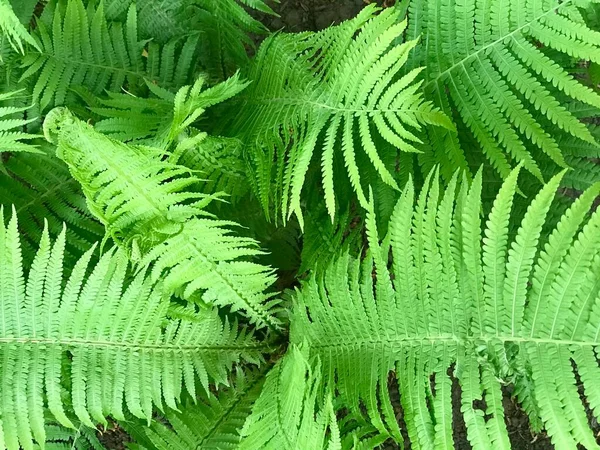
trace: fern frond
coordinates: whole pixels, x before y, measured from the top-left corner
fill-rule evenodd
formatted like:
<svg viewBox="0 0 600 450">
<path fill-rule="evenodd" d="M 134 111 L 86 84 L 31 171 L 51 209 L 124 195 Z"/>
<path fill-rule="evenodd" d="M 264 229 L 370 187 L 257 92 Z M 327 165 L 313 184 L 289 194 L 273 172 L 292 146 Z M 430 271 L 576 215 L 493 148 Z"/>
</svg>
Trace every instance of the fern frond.
<svg viewBox="0 0 600 450">
<path fill-rule="evenodd" d="M 193 294 L 200 291 L 202 302 L 223 307 L 230 307 L 232 311 L 242 311 L 250 321 L 260 327 L 278 328 L 279 320 L 274 317 L 279 301 L 266 291 L 276 281 L 271 268 L 247 260 L 262 253 L 254 239 L 234 235 L 229 227 L 237 224 L 231 222 L 199 218 L 185 222 L 180 231 L 156 246 L 145 255 L 141 262 L 142 266 L 152 266 L 151 277 L 155 280 L 163 279 L 166 290 L 173 292 L 182 292 L 183 298 L 193 298 Z"/>
<path fill-rule="evenodd" d="M 83 425 L 94 427 L 96 422 L 106 423 L 105 416 L 109 415 L 124 421 L 123 400 L 132 415 L 151 421 L 153 406 L 175 408 L 183 387 L 195 397 L 197 376 L 204 389 L 208 389 L 208 382 L 226 383 L 228 369 L 237 361 L 260 362 L 263 347 L 245 330 L 238 332 L 236 323 L 223 322 L 216 309 L 201 309 L 181 318 L 169 313 L 162 289 L 141 273 L 126 284 L 128 264 L 122 253 L 109 252 L 104 255 L 91 273 L 85 276 L 94 246 L 78 261 L 67 281 L 62 278 L 65 232 L 52 245 L 47 229 L 43 233 L 39 248 L 27 277 L 23 273 L 17 218 L 14 212 L 11 221 L 0 229 L 0 351 L 2 378 L 2 399 L 0 405 L 0 444 L 6 449 L 32 448 L 33 438 L 39 443 L 45 442 L 44 397 L 51 413 L 62 426 L 73 428 L 73 423 L 67 416 L 61 390 L 69 379 L 70 409 Z"/>
<path fill-rule="evenodd" d="M 23 114 L 31 107 L 27 106 L 16 106 L 9 105 L 0 107 L 0 154 L 4 152 L 39 152 L 36 146 L 27 142 L 39 137 L 38 135 L 27 133 L 23 130 L 25 126 L 37 120 L 36 118 L 28 118 Z M 0 103 L 15 100 L 24 92 L 21 91 L 0 93 Z"/>
<path fill-rule="evenodd" d="M 249 9 L 268 14 L 276 15 L 265 0 L 222 0 L 217 2 L 210 0 L 182 0 L 186 17 L 193 17 L 191 26 L 203 32 L 203 39 L 200 44 L 203 64 L 208 72 L 219 79 L 225 79 L 249 63 L 247 48 L 254 48 L 254 43 L 250 35 L 261 35 L 266 33 L 266 27 L 248 13 Z"/>
<path fill-rule="evenodd" d="M 102 239 L 105 229 L 88 211 L 85 199 L 76 180 L 72 178 L 66 165 L 56 158 L 41 154 L 30 154 L 24 153 L 11 156 L 5 164 L 6 174 L 0 174 L 0 202 L 8 212 L 14 203 L 18 215 L 21 219 L 21 240 L 25 262 L 33 261 L 46 220 L 51 235 L 57 235 L 63 230 L 63 224 L 67 223 L 65 255 L 67 267 L 71 267 L 93 243 Z"/>
<path fill-rule="evenodd" d="M 571 76 L 550 51 L 596 62 L 600 59 L 600 32 L 590 29 L 583 20 L 579 10 L 586 2 L 552 0 L 539 5 L 523 4 L 515 0 L 504 1 L 465 0 L 412 0 L 408 9 L 408 38 L 419 36 L 429 45 L 418 47 L 409 66 L 426 64 L 424 89 L 425 97 L 450 116 L 454 104 L 463 121 L 478 142 L 484 155 L 503 178 L 509 175 L 511 166 L 522 163 L 524 168 L 541 180 L 540 161 L 531 150 L 532 145 L 554 162 L 554 167 L 568 167 L 556 137 L 559 130 L 577 139 L 598 145 L 586 127 L 572 114 L 561 100 L 562 96 L 600 108 L 600 95 Z M 451 158 L 466 167 L 466 150 L 456 136 L 437 129 L 430 132 L 430 140 L 435 146 L 444 139 Z M 443 160 L 437 157 L 428 163 L 427 169 L 436 163 L 443 164 Z M 442 171 L 448 180 L 454 169 Z"/>
<path fill-rule="evenodd" d="M 64 108 L 56 108 L 48 114 L 44 123 L 44 132 L 48 140 L 57 144 L 57 156 L 67 164 L 73 177 L 81 184 L 90 210 L 107 228 L 107 232 L 116 242 L 136 247 L 145 252 L 169 235 L 177 233 L 185 221 L 195 216 L 206 215 L 202 207 L 213 199 L 200 193 L 183 191 L 197 181 L 197 177 L 191 175 L 189 169 L 163 161 L 164 153 L 160 148 L 141 146 L 129 146 L 98 133 L 89 125 L 79 120 Z"/>
<path fill-rule="evenodd" d="M 71 0 L 57 3 L 50 21 L 39 20 L 34 37 L 39 45 L 40 51 L 28 53 L 22 62 L 26 69 L 20 79 L 24 80 L 34 77 L 33 97 L 44 110 L 50 105 L 64 105 L 69 87 L 83 85 L 98 95 L 105 90 L 118 92 L 125 84 L 130 91 L 145 86 L 144 79 L 164 87 L 184 85 L 190 77 L 197 38 L 192 36 L 183 42 L 173 41 L 161 46 L 151 42 L 146 49 L 138 37 L 136 9 L 132 6 L 129 10 L 125 22 L 107 22 L 102 1 L 95 9 L 91 3 L 87 9 L 81 0 Z"/>
<path fill-rule="evenodd" d="M 327 210 L 333 219 L 335 212 L 334 178 L 341 174 L 333 172 L 335 158 L 346 166 L 348 177 L 361 205 L 367 204 L 357 158 L 363 152 L 386 184 L 397 188 L 397 183 L 374 142 L 382 142 L 388 151 L 419 152 L 415 146 L 420 140 L 414 133 L 427 123 L 452 127 L 449 121 L 418 94 L 419 83 L 413 83 L 419 72 L 415 70 L 401 78 L 399 73 L 416 41 L 396 44 L 405 27 L 405 23 L 397 23 L 398 13 L 391 8 L 375 16 L 375 7 L 367 7 L 354 19 L 318 33 L 290 34 L 276 34 L 264 42 L 247 77 L 252 83 L 241 98 L 240 110 L 229 129 L 246 144 L 255 180 L 256 192 L 267 214 L 273 203 L 279 216 L 285 221 L 294 213 L 302 224 L 301 195 L 311 163 L 321 164 Z"/>
<path fill-rule="evenodd" d="M 187 189 L 198 181 L 188 168 L 165 161 L 163 150 L 149 147 L 129 146 L 96 132 L 91 126 L 75 118 L 68 110 L 57 108 L 46 117 L 44 128 L 47 137 L 57 142 L 57 155 L 66 162 L 73 176 L 82 186 L 90 211 L 106 226 L 107 232 L 118 244 L 128 249 L 134 259 L 139 259 L 144 266 L 152 265 L 152 277 L 156 280 L 163 278 L 165 287 L 171 292 L 183 292 L 184 297 L 189 298 L 196 292 L 201 292 L 201 298 L 206 302 L 244 311 L 253 322 L 260 326 L 277 326 L 278 321 L 271 315 L 277 302 L 265 291 L 275 280 L 271 268 L 248 261 L 252 257 L 262 253 L 253 239 L 234 236 L 230 228 L 236 223 L 217 220 L 203 208 L 220 194 L 209 196 Z"/>
<path fill-rule="evenodd" d="M 170 450 L 175 447 L 183 449 L 196 449 L 217 450 L 237 448 L 241 438 L 240 433 L 246 419 L 250 414 L 254 403 L 261 393 L 265 373 L 264 369 L 253 371 L 249 371 L 247 375 L 239 368 L 234 386 L 219 391 L 215 396 L 211 393 L 201 394 L 200 398 L 194 402 L 188 401 L 180 406 L 178 411 L 167 411 L 165 418 L 168 422 L 168 426 L 155 420 L 148 428 L 122 423 L 126 430 L 130 432 L 137 441 L 145 445 L 147 443 L 157 450 Z"/>
<path fill-rule="evenodd" d="M 187 130 L 201 117 L 205 110 L 236 95 L 246 87 L 247 83 L 242 82 L 237 74 L 224 82 L 207 88 L 205 76 L 199 77 L 192 86 L 184 86 L 174 94 L 169 91 L 157 88 L 150 84 L 149 88 L 156 97 L 144 98 L 121 93 L 109 93 L 107 99 L 97 98 L 90 99 L 94 103 L 90 109 L 101 118 L 96 124 L 96 130 L 122 141 L 134 141 L 138 143 L 159 147 L 166 148 L 176 141 L 184 141 L 178 144 L 187 148 L 201 142 L 202 137 L 191 136 L 195 139 L 191 142 L 183 140 L 192 134 Z"/>
<path fill-rule="evenodd" d="M 75 450 L 105 450 L 105 448 L 96 436 L 96 430 L 82 425 L 77 426 L 76 429 L 66 428 L 57 424 L 49 424 L 45 426 L 46 436 L 46 441 L 43 448 L 49 450 L 64 450 L 68 449 Z"/>
<path fill-rule="evenodd" d="M 251 35 L 266 35 L 266 28 L 249 13 L 253 11 L 274 15 L 275 14 L 264 0 L 222 0 L 218 1 L 204 0 L 142 0 L 105 0 L 107 17 L 111 20 L 122 20 L 131 4 L 135 4 L 137 10 L 139 30 L 141 38 L 150 38 L 162 44 L 169 40 L 197 32 L 200 33 L 199 48 L 199 58 L 204 69 L 213 79 L 223 80 L 231 76 L 241 67 L 247 65 L 249 61 L 247 49 L 255 47 Z"/>
<path fill-rule="evenodd" d="M 6 39 L 13 49 L 18 52 L 24 53 L 24 43 L 28 43 L 34 47 L 39 49 L 37 42 L 33 39 L 14 12 L 9 0 L 0 0 L 0 39 Z"/>
<path fill-rule="evenodd" d="M 248 418 L 241 432 L 242 439 L 238 447 L 240 450 L 263 449 L 295 449 L 341 449 L 340 436 L 331 398 L 329 395 L 323 403 L 318 400 L 319 386 L 321 376 L 319 363 L 311 365 L 306 351 L 293 345 L 286 355 L 267 375 L 262 393 L 252 408 L 252 413 Z M 320 409 L 315 411 L 315 405 Z"/>
<path fill-rule="evenodd" d="M 502 385 L 515 382 L 520 399 L 526 396 L 526 409 L 533 420 L 544 425 L 556 448 L 598 448 L 576 385 L 581 382 L 587 399 L 599 398 L 597 353 L 600 345 L 600 211 L 589 212 L 600 190 L 600 183 L 592 186 L 568 208 L 544 245 L 540 245 L 540 231 L 563 173 L 554 177 L 532 201 L 513 240 L 507 233 L 518 176 L 518 169 L 510 173 L 495 201 L 482 235 L 480 216 L 482 174 L 476 176 L 471 187 L 464 181 L 455 200 L 456 174 L 444 195 L 440 195 L 437 175 L 429 176 L 415 206 L 413 181 L 409 182 L 394 211 L 384 246 L 379 243 L 372 204 L 367 215 L 368 254 L 362 262 L 344 254 L 308 280 L 297 293 L 291 324 L 291 342 L 308 344 L 311 356 L 323 361 L 324 389 L 339 392 L 342 402 L 359 415 L 364 405 L 375 428 L 399 439 L 387 389 L 388 373 L 396 373 L 408 435 L 415 446 L 426 448 L 451 448 L 453 444 L 452 377 L 461 385 L 461 409 L 470 443 L 476 449 L 511 448 L 502 405 Z M 390 249 L 393 262 L 387 262 Z M 598 417 L 598 407 L 592 411 Z"/>
</svg>

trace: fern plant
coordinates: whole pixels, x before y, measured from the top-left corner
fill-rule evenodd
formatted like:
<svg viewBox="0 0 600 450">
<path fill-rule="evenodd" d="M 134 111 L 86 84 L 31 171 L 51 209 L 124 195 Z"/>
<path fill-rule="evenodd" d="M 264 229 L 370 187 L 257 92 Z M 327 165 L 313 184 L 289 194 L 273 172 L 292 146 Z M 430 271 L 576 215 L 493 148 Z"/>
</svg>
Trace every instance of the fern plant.
<svg viewBox="0 0 600 450">
<path fill-rule="evenodd" d="M 149 44 L 146 50 L 138 37 L 136 8 L 131 7 L 128 12 L 126 22 L 107 23 L 102 1 L 94 8 L 94 2 L 90 3 L 91 8 L 86 8 L 81 0 L 70 0 L 57 3 L 52 14 L 48 9 L 45 20 L 38 20 L 38 32 L 34 36 L 40 50 L 28 53 L 22 62 L 26 68 L 21 77 L 22 81 L 34 76 L 36 80 L 33 90 L 34 99 L 39 102 L 41 107 L 64 104 L 70 86 L 84 85 L 98 94 L 106 89 L 117 90 L 126 84 L 132 89 L 137 85 L 143 86 L 143 80 L 147 79 L 165 86 L 180 85 L 188 80 L 193 69 L 192 63 L 197 39 L 191 37 L 182 44 L 176 41 L 165 44 L 162 48 L 157 44 Z"/>
<path fill-rule="evenodd" d="M 132 415 L 150 420 L 153 406 L 176 408 L 175 400 L 180 397 L 183 384 L 191 395 L 196 395 L 196 375 L 205 389 L 209 381 L 226 383 L 226 368 L 239 359 L 259 362 L 261 345 L 248 332 L 237 333 L 236 326 L 220 319 L 215 309 L 169 311 L 169 303 L 163 301 L 164 291 L 141 272 L 125 285 L 128 263 L 123 254 L 111 251 L 104 255 L 90 274 L 86 274 L 93 247 L 76 263 L 64 287 L 62 278 L 65 232 L 52 244 L 46 229 L 26 280 L 23 272 L 17 218 L 13 212 L 13 218 L 0 232 L 2 339 L 2 380 L 3 390 L 0 427 L 0 444 L 8 449 L 31 448 L 33 437 L 39 443 L 45 442 L 44 412 L 44 393 L 51 413 L 62 426 L 74 427 L 66 412 L 60 388 L 65 384 L 62 373 L 64 367 L 69 369 L 70 408 L 83 424 L 93 428 L 97 422 L 105 423 L 105 415 L 124 420 L 123 399 Z M 10 379 L 20 380 L 15 385 Z"/>
<path fill-rule="evenodd" d="M 374 8 L 365 8 L 357 18 L 319 33 L 296 35 L 275 35 L 263 43 L 248 77 L 253 81 L 243 97 L 239 112 L 231 127 L 249 147 L 250 161 L 255 172 L 254 189 L 267 214 L 273 202 L 276 211 L 285 221 L 294 213 L 302 224 L 301 194 L 312 159 L 321 166 L 323 186 L 327 210 L 331 217 L 335 216 L 335 193 L 334 160 L 337 154 L 347 168 L 347 175 L 361 205 L 367 204 L 357 160 L 358 149 L 365 153 L 383 181 L 394 188 L 398 184 L 374 144 L 376 138 L 404 152 L 419 152 L 413 143 L 421 141 L 412 131 L 427 123 L 452 127 L 447 118 L 426 102 L 418 91 L 419 84 L 412 84 L 420 71 L 416 69 L 395 80 L 416 41 L 395 44 L 405 27 L 405 22 L 397 23 L 400 14 L 391 9 L 373 18 Z M 273 193 L 272 178 L 275 182 Z"/>
<path fill-rule="evenodd" d="M 426 97 L 449 116 L 455 110 L 462 129 L 474 136 L 487 160 L 502 177 L 506 177 L 517 162 L 539 179 L 543 179 L 539 162 L 548 158 L 560 167 L 568 167 L 555 133 L 559 130 L 581 140 L 597 144 L 596 140 L 560 100 L 562 96 L 599 108 L 600 104 L 599 94 L 572 77 L 557 61 L 563 53 L 574 58 L 597 62 L 600 57 L 600 34 L 586 25 L 581 10 L 594 1 L 549 1 L 542 4 L 471 0 L 464 2 L 449 0 L 424 1 L 414 0 L 408 4 L 409 29 L 406 36 L 411 39 L 419 36 L 429 44 L 417 49 L 408 68 L 426 63 L 424 89 Z M 441 164 L 447 180 L 452 175 L 453 167 L 467 167 L 469 156 L 457 136 L 432 128 L 429 133 L 432 146 L 439 149 L 425 165 Z"/>
<path fill-rule="evenodd" d="M 345 254 L 330 264 L 324 272 L 312 277 L 298 294 L 291 323 L 291 342 L 308 344 L 313 355 L 321 360 L 327 388 L 337 390 L 350 408 L 359 412 L 362 401 L 376 427 L 401 441 L 389 398 L 388 373 L 395 370 L 408 434 L 417 448 L 445 448 L 453 446 L 452 427 L 451 376 L 457 378 L 462 389 L 460 410 L 464 417 L 469 440 L 474 448 L 510 448 L 502 404 L 502 385 L 513 381 L 528 413 L 539 416 L 557 449 L 597 446 L 577 390 L 579 378 L 592 411 L 597 414 L 596 406 L 598 365 L 595 354 L 598 343 L 600 212 L 587 215 L 600 190 L 597 183 L 574 202 L 542 247 L 539 235 L 563 173 L 552 178 L 531 203 L 514 240 L 509 243 L 507 227 L 517 183 L 518 168 L 510 174 L 499 193 L 482 232 L 480 215 L 481 171 L 470 187 L 463 182 L 455 202 L 458 173 L 453 177 L 447 190 L 441 193 L 436 175 L 428 179 L 416 202 L 413 184 L 409 182 L 395 209 L 386 238 L 379 243 L 372 209 L 367 222 L 369 253 L 363 262 Z M 369 370 L 356 370 L 367 361 Z M 388 266 L 388 254 L 392 254 L 393 262 Z"/>
<path fill-rule="evenodd" d="M 317 8 L 320 2 L 268 2 L 264 0 L 0 0 L 0 450 L 129 448 L 133 450 L 241 449 L 340 450 L 404 448 L 524 449 L 516 435 L 549 440 L 556 449 L 599 448 L 600 392 L 600 90 L 595 73 L 600 61 L 599 3 L 595 0 L 406 0 L 366 6 L 355 17 L 324 29 L 297 33 L 267 29 L 262 19 L 280 13 L 284 24 L 296 4 Z M 512 402 L 529 420 L 512 420 Z"/>
</svg>

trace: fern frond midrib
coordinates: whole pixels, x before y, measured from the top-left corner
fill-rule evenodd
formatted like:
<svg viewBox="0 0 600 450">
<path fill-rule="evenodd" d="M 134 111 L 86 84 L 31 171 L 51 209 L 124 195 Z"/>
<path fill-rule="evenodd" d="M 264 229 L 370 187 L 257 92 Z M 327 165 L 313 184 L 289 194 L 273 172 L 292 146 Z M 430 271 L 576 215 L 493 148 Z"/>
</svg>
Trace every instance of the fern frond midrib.
<svg viewBox="0 0 600 450">
<path fill-rule="evenodd" d="M 0 345 L 5 344 L 9 345 L 14 344 L 24 345 L 28 344 L 41 345 L 54 345 L 64 347 L 92 347 L 121 348 L 129 350 L 153 350 L 158 352 L 183 351 L 189 352 L 206 351 L 212 351 L 216 352 L 227 351 L 239 351 L 240 349 L 257 350 L 264 350 L 272 347 L 269 343 L 265 343 L 248 345 L 241 344 L 236 346 L 231 345 L 227 346 L 220 346 L 164 344 L 159 343 L 153 344 L 146 344 L 98 340 L 62 338 L 58 339 L 44 338 L 33 338 L 29 337 L 19 338 L 4 337 L 0 339 Z"/>
<path fill-rule="evenodd" d="M 277 414 L 277 425 L 281 428 L 281 426 L 284 422 L 283 418 L 285 414 L 282 414 L 283 408 L 281 404 L 283 393 L 281 390 L 281 375 L 283 371 L 283 366 L 279 364 L 277 372 L 277 381 L 278 379 L 277 388 L 276 402 Z M 288 435 L 288 430 L 283 429 L 281 434 L 285 439 L 288 448 L 294 448 L 293 443 Z M 288 388 L 284 385 L 284 389 Z"/>
<path fill-rule="evenodd" d="M 198 444 L 195 448 L 197 450 L 201 450 L 206 442 L 210 442 L 213 438 L 215 436 L 215 432 L 219 430 L 220 426 L 234 409 L 243 401 L 245 395 L 249 392 L 255 387 L 262 381 L 262 377 L 257 377 L 253 382 L 249 384 L 243 392 L 239 392 L 234 401 L 226 408 L 212 427 L 209 433 L 200 440 Z"/>
<path fill-rule="evenodd" d="M 226 275 L 227 271 L 224 271 L 222 265 L 210 259 L 200 246 L 191 238 L 188 243 L 206 263 L 210 264 L 212 268 L 212 272 L 220 277 L 222 283 L 230 288 L 243 302 L 246 306 L 248 311 L 252 312 L 256 317 L 260 317 L 267 326 L 273 331 L 277 333 L 280 333 L 279 329 L 272 321 L 268 314 L 260 311 L 250 302 L 247 299 L 243 291 L 242 291 L 230 282 Z"/>
<path fill-rule="evenodd" d="M 502 42 L 509 37 L 511 38 L 523 30 L 544 17 L 573 2 L 575 0 L 565 0 L 564 2 L 557 5 L 548 10 L 524 24 L 518 27 L 512 31 L 506 34 L 478 49 L 474 52 L 467 55 L 447 69 L 439 73 L 436 77 L 432 79 L 423 86 L 423 90 L 427 91 L 437 85 L 439 81 L 447 76 L 455 69 L 460 66 L 464 66 L 466 62 L 478 57 L 481 53 L 485 53 L 487 49 L 491 48 Z"/>
<path fill-rule="evenodd" d="M 62 180 L 55 178 L 59 182 L 49 189 L 35 197 L 29 202 L 20 206 L 16 210 L 17 214 L 28 209 L 30 207 L 35 204 L 41 203 L 46 198 L 52 196 L 57 192 L 60 192 L 64 186 L 71 185 L 77 186 L 77 181 L 72 178 Z"/>
<path fill-rule="evenodd" d="M 434 336 L 400 337 L 392 339 L 373 339 L 351 340 L 344 342 L 337 339 L 335 343 L 323 343 L 311 341 L 311 348 L 327 348 L 357 346 L 370 346 L 374 347 L 385 346 L 400 346 L 404 343 L 410 346 L 427 344 L 434 345 L 441 343 L 453 342 L 459 344 L 474 343 L 472 344 L 491 343 L 515 343 L 519 344 L 524 343 L 564 345 L 570 346 L 575 345 L 584 347 L 600 345 L 597 339 L 588 341 L 584 340 L 541 338 L 522 337 L 506 335 L 490 335 L 474 336 L 465 338 L 451 335 L 438 335 Z"/>
<path fill-rule="evenodd" d="M 66 65 L 84 66 L 92 68 L 107 70 L 114 72 L 118 72 L 135 77 L 140 78 L 147 77 L 147 73 L 143 71 L 142 72 L 138 72 L 116 66 L 110 66 L 94 63 L 79 60 L 69 59 L 58 57 L 56 55 L 45 52 L 34 52 L 33 54 L 37 56 L 42 56 L 49 59 L 52 59 Z M 31 54 L 26 54 L 27 56 Z"/>
<path fill-rule="evenodd" d="M 117 163 L 116 165 L 113 160 L 105 155 L 102 151 L 96 152 L 97 157 L 101 159 L 105 163 L 107 167 L 113 170 L 118 174 L 119 178 L 123 184 L 128 184 L 138 195 L 137 199 L 142 198 L 146 201 L 147 205 L 150 205 L 153 210 L 153 215 L 160 217 L 164 213 L 159 204 L 145 191 L 139 188 L 137 183 L 131 180 L 131 173 L 127 172 L 127 168 L 120 167 Z M 80 138 L 90 144 L 90 148 L 94 148 L 91 141 L 83 132 Z"/>
<path fill-rule="evenodd" d="M 423 111 L 417 109 L 407 108 L 393 109 L 371 108 L 346 108 L 334 106 L 328 104 L 306 100 L 297 100 L 296 97 L 273 97 L 269 98 L 255 99 L 246 103 L 253 105 L 263 105 L 278 102 L 286 103 L 286 106 L 296 106 L 311 105 L 320 108 L 324 110 L 333 111 L 340 113 L 394 113 L 409 112 L 415 114 L 419 114 Z"/>
</svg>

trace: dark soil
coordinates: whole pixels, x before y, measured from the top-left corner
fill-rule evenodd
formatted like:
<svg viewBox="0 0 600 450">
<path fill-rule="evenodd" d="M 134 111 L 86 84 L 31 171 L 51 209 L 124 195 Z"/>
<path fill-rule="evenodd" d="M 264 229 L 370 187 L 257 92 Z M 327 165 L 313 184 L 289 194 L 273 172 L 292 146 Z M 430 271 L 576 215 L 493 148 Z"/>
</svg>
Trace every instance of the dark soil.
<svg viewBox="0 0 600 450">
<path fill-rule="evenodd" d="M 270 17 L 272 16 L 261 17 L 262 22 L 271 30 L 275 31 L 279 30 L 283 30 L 291 32 L 310 31 L 316 31 L 352 18 L 368 3 L 377 3 L 382 6 L 392 4 L 393 0 L 283 0 L 278 4 L 273 1 L 270 2 L 272 8 L 278 13 L 280 17 Z"/>
<path fill-rule="evenodd" d="M 131 440 L 127 433 L 114 422 L 109 421 L 109 425 L 106 429 L 102 429 L 98 430 L 97 434 L 98 438 L 105 448 L 111 450 L 125 450 L 128 448 L 127 445 Z"/>
</svg>

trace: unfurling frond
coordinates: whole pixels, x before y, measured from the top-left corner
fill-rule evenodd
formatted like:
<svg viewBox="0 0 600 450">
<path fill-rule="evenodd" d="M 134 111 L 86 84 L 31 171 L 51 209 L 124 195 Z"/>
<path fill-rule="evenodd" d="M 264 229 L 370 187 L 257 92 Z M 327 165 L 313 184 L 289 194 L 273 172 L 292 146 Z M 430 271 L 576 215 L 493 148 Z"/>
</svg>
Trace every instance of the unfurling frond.
<svg viewBox="0 0 600 450">
<path fill-rule="evenodd" d="M 265 291 L 275 280 L 270 268 L 254 263 L 249 259 L 261 253 L 255 240 L 234 236 L 230 228 L 237 224 L 217 220 L 204 210 L 205 206 L 218 195 L 208 196 L 190 189 L 198 180 L 188 168 L 166 161 L 161 149 L 127 145 L 96 132 L 91 126 L 77 119 L 67 110 L 59 108 L 50 112 L 44 124 L 45 136 L 57 143 L 57 155 L 67 163 L 74 178 L 81 183 L 90 210 L 106 227 L 108 232 L 118 244 L 128 249 L 133 257 L 142 261 L 143 265 L 153 265 L 152 274 L 154 280 L 163 277 L 165 287 L 171 292 L 182 292 L 187 299 L 199 291 L 205 302 L 244 311 L 251 321 L 261 326 L 276 326 L 277 320 L 271 315 L 276 303 Z"/>
<path fill-rule="evenodd" d="M 397 22 L 399 14 L 390 8 L 375 16 L 375 8 L 367 7 L 354 19 L 318 33 L 276 34 L 264 42 L 247 77 L 252 83 L 241 97 L 240 110 L 228 130 L 247 144 L 248 159 L 254 173 L 256 194 L 268 214 L 272 205 L 284 221 L 294 214 L 302 221 L 301 195 L 311 163 L 321 167 L 327 210 L 332 218 L 336 212 L 335 179 L 346 174 L 334 170 L 335 161 L 343 161 L 347 175 L 361 205 L 367 205 L 358 159 L 369 161 L 386 184 L 398 188 L 393 173 L 396 169 L 385 164 L 380 151 L 419 152 L 415 145 L 421 141 L 415 133 L 426 123 L 453 127 L 448 119 L 422 98 L 419 91 L 420 83 L 413 83 L 421 70 L 415 70 L 402 77 L 399 73 L 416 41 L 396 44 L 407 24 Z"/>
<path fill-rule="evenodd" d="M 560 65 L 559 55 L 600 62 L 600 32 L 589 29 L 578 10 L 590 1 L 556 0 L 524 4 L 516 0 L 415 0 L 410 2 L 408 13 L 409 28 L 407 38 L 419 37 L 428 44 L 416 49 L 413 65 L 426 65 L 424 90 L 426 98 L 451 117 L 453 109 L 477 141 L 483 153 L 501 176 L 506 177 L 515 164 L 522 163 L 525 168 L 541 180 L 540 161 L 552 160 L 556 166 L 567 167 L 557 139 L 557 130 L 581 140 L 594 143 L 594 139 L 587 129 L 568 109 L 563 97 L 600 108 L 600 94 L 578 81 Z M 458 138 L 441 130 L 430 130 L 431 146 L 440 149 L 436 163 L 452 162 L 441 167 L 447 181 L 456 167 L 466 167 L 470 148 L 462 148 Z"/>
<path fill-rule="evenodd" d="M 73 415 L 85 426 L 94 427 L 97 422 L 106 423 L 105 417 L 109 415 L 124 421 L 124 404 L 129 412 L 140 419 L 151 421 L 153 406 L 175 408 L 184 388 L 192 395 L 196 395 L 197 379 L 206 391 L 211 383 L 227 383 L 227 370 L 237 361 L 260 362 L 263 347 L 247 331 L 238 332 L 237 325 L 222 321 L 216 309 L 201 309 L 184 313 L 170 312 L 163 290 L 141 272 L 128 283 L 128 261 L 121 252 L 107 252 L 89 275 L 85 275 L 94 246 L 75 265 L 68 279 L 63 280 L 64 231 L 53 244 L 46 229 L 42 235 L 39 248 L 26 278 L 23 272 L 17 218 L 14 214 L 9 224 L 0 228 L 0 367 L 2 393 L 0 404 L 0 447 L 12 450 L 33 448 L 32 440 L 42 443 L 46 440 L 44 406 L 48 407 L 55 420 L 65 427 L 75 426 L 68 416 Z M 69 401 L 60 394 L 65 387 L 69 393 Z"/>
<path fill-rule="evenodd" d="M 332 262 L 327 270 L 312 277 L 297 294 L 292 321 L 291 342 L 309 344 L 311 357 L 321 359 L 327 389 L 338 391 L 347 407 L 359 414 L 365 406 L 374 425 L 401 440 L 388 392 L 388 373 L 395 372 L 409 438 L 419 448 L 449 448 L 453 446 L 452 377 L 461 385 L 460 410 L 466 423 L 468 438 L 474 449 L 510 448 L 502 404 L 502 384 L 514 382 L 533 423 L 542 422 L 557 449 L 598 448 L 577 388 L 580 382 L 592 412 L 598 419 L 600 391 L 597 353 L 600 348 L 600 210 L 589 214 L 600 189 L 600 184 L 594 184 L 572 204 L 542 246 L 540 242 L 542 227 L 564 172 L 551 179 L 530 204 L 514 239 L 509 238 L 508 225 L 517 185 L 518 168 L 509 174 L 496 199 L 483 231 L 480 217 L 482 180 L 480 171 L 470 187 L 464 181 L 455 202 L 458 175 L 454 175 L 446 192 L 440 192 L 437 176 L 430 176 L 416 203 L 413 182 L 407 184 L 390 221 L 388 237 L 380 245 L 371 206 L 367 218 L 369 252 L 362 262 L 345 255 Z"/>
<path fill-rule="evenodd" d="M 0 0 L 0 39 L 6 39 L 14 50 L 24 54 L 24 42 L 38 48 L 36 41 L 31 36 L 15 14 L 9 1 L 10 0 Z"/>
<path fill-rule="evenodd" d="M 188 81 L 192 71 L 193 56 L 196 48 L 197 37 L 191 36 L 187 40 L 170 42 L 162 47 L 151 42 L 146 49 L 138 37 L 136 9 L 132 5 L 124 22 L 107 23 L 102 2 L 94 9 L 92 1 L 87 9 L 81 0 L 70 0 L 56 4 L 51 21 L 39 20 L 35 39 L 39 42 L 40 52 L 32 51 L 25 56 L 22 80 L 32 77 L 36 80 L 33 90 L 34 100 L 39 102 L 42 110 L 51 105 L 63 105 L 70 87 L 85 86 L 97 95 L 107 90 L 118 92 L 126 83 L 130 92 L 145 86 L 145 79 L 163 87 L 180 86 Z"/>
<path fill-rule="evenodd" d="M 37 119 L 35 118 L 25 118 L 24 113 L 30 107 L 12 106 L 2 106 L 0 109 L 0 154 L 4 152 L 39 152 L 34 145 L 26 142 L 32 140 L 39 136 L 24 131 L 24 127 Z M 10 100 L 13 100 L 24 92 L 21 91 L 0 93 L 0 103 Z"/>
</svg>

